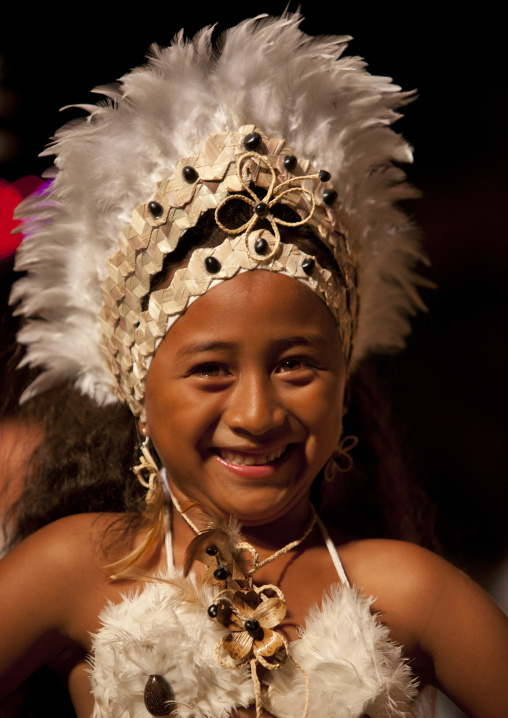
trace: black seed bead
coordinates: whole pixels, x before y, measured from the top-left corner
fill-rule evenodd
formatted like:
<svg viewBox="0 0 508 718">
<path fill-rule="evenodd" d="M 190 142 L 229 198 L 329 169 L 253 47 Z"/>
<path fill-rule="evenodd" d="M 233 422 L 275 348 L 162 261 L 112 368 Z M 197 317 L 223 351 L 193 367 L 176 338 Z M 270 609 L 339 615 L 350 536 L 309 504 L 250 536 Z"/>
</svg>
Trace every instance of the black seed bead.
<svg viewBox="0 0 508 718">
<path fill-rule="evenodd" d="M 322 194 L 322 198 L 325 204 L 329 206 L 334 204 L 337 198 L 337 193 L 335 190 L 331 189 L 326 189 Z"/>
<path fill-rule="evenodd" d="M 212 618 L 215 618 L 218 614 L 218 608 L 216 604 L 213 604 L 209 606 L 207 611 L 209 616 Z"/>
<path fill-rule="evenodd" d="M 246 631 L 250 633 L 256 633 L 260 630 L 260 625 L 258 621 L 254 619 L 250 619 L 245 621 L 244 626 Z"/>
<path fill-rule="evenodd" d="M 205 268 L 207 272 L 211 274 L 215 274 L 219 272 L 221 268 L 221 264 L 215 257 L 211 256 L 207 256 L 204 261 Z"/>
<path fill-rule="evenodd" d="M 261 135 L 257 132 L 253 132 L 245 136 L 243 142 L 244 146 L 247 151 L 256 151 L 259 147 L 261 143 Z"/>
<path fill-rule="evenodd" d="M 329 172 L 324 170 L 320 170 L 319 173 L 319 178 L 321 182 L 328 182 L 331 178 L 331 176 Z"/>
<path fill-rule="evenodd" d="M 226 567 L 224 566 L 219 566 L 218 568 L 214 570 L 213 575 L 216 580 L 223 581 L 228 577 L 229 573 Z"/>
<path fill-rule="evenodd" d="M 295 155 L 286 155 L 283 161 L 285 169 L 289 172 L 292 172 L 295 168 L 297 163 L 297 159 Z"/>
<path fill-rule="evenodd" d="M 182 171 L 182 175 L 184 179 L 187 183 L 192 184 L 196 182 L 199 176 L 195 168 L 191 166 L 184 166 Z"/>
<path fill-rule="evenodd" d="M 269 214 L 270 210 L 269 205 L 263 202 L 260 202 L 254 207 L 254 211 L 259 217 L 263 218 L 267 216 Z"/>
<path fill-rule="evenodd" d="M 162 205 L 158 202 L 154 201 L 150 201 L 148 204 L 148 209 L 152 215 L 156 218 L 160 218 L 162 215 L 164 210 Z"/>
<path fill-rule="evenodd" d="M 213 556 L 217 555 L 218 551 L 218 548 L 213 544 L 208 545 L 205 550 L 208 555 Z"/>
<path fill-rule="evenodd" d="M 175 713 L 175 696 L 172 688 L 168 681 L 161 675 L 153 674 L 149 676 L 145 685 L 144 692 L 144 703 L 147 711 L 154 716 L 167 716 Z"/>
<path fill-rule="evenodd" d="M 306 258 L 302 263 L 302 268 L 305 273 L 309 276 L 311 276 L 314 270 L 315 266 L 315 260 L 312 258 Z"/>
<path fill-rule="evenodd" d="M 260 237 L 255 241 L 254 246 L 255 252 L 260 255 L 265 255 L 268 249 L 268 243 L 264 238 Z"/>
</svg>

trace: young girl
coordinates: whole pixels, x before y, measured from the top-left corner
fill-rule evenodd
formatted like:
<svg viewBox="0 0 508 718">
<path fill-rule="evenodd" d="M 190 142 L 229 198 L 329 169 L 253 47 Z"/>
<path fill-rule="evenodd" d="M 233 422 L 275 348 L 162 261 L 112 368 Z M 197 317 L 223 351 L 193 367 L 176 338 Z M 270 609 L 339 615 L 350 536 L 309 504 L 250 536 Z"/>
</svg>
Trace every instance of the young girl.
<svg viewBox="0 0 508 718">
<path fill-rule="evenodd" d="M 26 238 L 17 265 L 27 272 L 12 294 L 26 320 L 18 339 L 27 346 L 26 362 L 43 370 L 22 401 L 69 381 L 60 439 L 78 392 L 127 426 L 123 446 L 131 446 L 132 424 L 110 404 L 118 400 L 131 409 L 141 438 L 133 472 L 146 491 L 143 514 L 78 514 L 50 523 L 11 550 L 0 565 L 1 695 L 5 699 L 39 666 L 48 665 L 67 685 L 78 717 L 173 715 L 183 718 L 241 716 L 411 716 L 418 692 L 428 684 L 442 688 L 470 717 L 499 718 L 507 709 L 508 625 L 503 615 L 477 585 L 438 557 L 413 543 L 353 536 L 352 504 L 340 499 L 354 438 L 344 435 L 345 397 L 361 360 L 372 351 L 400 346 L 408 329 L 407 317 L 419 304 L 413 267 L 420 255 L 415 233 L 394 202 L 412 195 L 397 164 L 412 160 L 409 146 L 389 128 L 408 97 L 385 78 L 371 77 L 356 58 L 340 58 L 346 38 L 311 39 L 298 31 L 299 16 L 243 22 L 224 37 L 220 54 L 211 51 L 209 29 L 186 44 L 180 35 L 169 50 L 156 49 L 150 64 L 125 76 L 119 86 L 102 88 L 109 101 L 92 108 L 89 121 L 64 128 L 57 137 L 57 172 L 48 196 L 24 204 Z M 131 512 L 136 492 L 126 487 L 124 507 Z M 94 474 L 93 458 L 83 438 L 82 449 Z M 103 433 L 113 435 L 118 428 L 101 424 Z M 54 485 L 56 498 L 67 487 Z"/>
</svg>

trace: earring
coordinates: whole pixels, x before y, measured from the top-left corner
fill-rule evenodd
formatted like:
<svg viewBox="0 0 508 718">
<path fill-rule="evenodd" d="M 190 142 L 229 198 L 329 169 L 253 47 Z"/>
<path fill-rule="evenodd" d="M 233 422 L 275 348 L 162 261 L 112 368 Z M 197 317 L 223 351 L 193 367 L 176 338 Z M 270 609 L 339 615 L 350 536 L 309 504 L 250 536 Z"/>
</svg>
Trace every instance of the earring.
<svg viewBox="0 0 508 718">
<path fill-rule="evenodd" d="M 140 430 L 146 438 L 140 445 L 140 463 L 132 469 L 141 485 L 148 489 L 146 496 L 146 503 L 148 507 L 156 498 L 159 488 L 160 477 L 159 476 L 159 470 L 149 448 L 150 437 L 146 435 L 148 430 L 144 427 Z M 145 478 L 148 473 L 148 479 Z"/>
<path fill-rule="evenodd" d="M 354 460 L 350 453 L 358 443 L 358 438 L 353 435 L 342 436 L 339 442 L 337 448 L 332 455 L 325 466 L 324 473 L 324 479 L 329 483 L 333 482 L 339 473 L 345 473 L 351 470 L 354 464 Z"/>
</svg>

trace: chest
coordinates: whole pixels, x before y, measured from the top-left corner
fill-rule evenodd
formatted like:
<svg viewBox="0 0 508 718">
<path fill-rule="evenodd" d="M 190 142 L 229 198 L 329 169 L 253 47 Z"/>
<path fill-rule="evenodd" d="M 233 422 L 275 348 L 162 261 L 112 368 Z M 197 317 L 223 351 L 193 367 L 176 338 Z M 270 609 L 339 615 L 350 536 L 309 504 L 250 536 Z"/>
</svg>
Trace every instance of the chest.
<svg viewBox="0 0 508 718">
<path fill-rule="evenodd" d="M 103 626 L 93 639 L 94 662 L 91 676 L 95 701 L 94 718 L 119 717 L 148 718 L 143 702 L 144 687 L 150 675 L 161 675 L 169 682 L 174 692 L 180 718 L 222 718 L 238 707 L 252 705 L 255 697 L 249 664 L 233 670 L 229 658 L 220 649 L 227 630 L 208 618 L 207 609 L 213 600 L 212 592 L 177 574 L 157 584 L 148 584 L 143 590 L 106 609 L 101 616 Z M 410 702 L 416 690 L 409 669 L 402 658 L 400 649 L 389 641 L 387 629 L 378 623 L 370 610 L 370 602 L 348 586 L 336 583 L 317 605 L 308 611 L 304 621 L 294 620 L 294 625 L 305 623 L 305 630 L 301 638 L 289 644 L 289 658 L 275 670 L 268 671 L 264 678 L 264 708 L 279 718 L 294 718 L 303 714 L 307 694 L 310 689 L 308 718 L 321 718 L 333 706 L 335 716 L 351 718 L 365 714 L 375 717 L 391 715 L 386 708 L 397 703 L 400 715 L 410 715 Z"/>
<path fill-rule="evenodd" d="M 279 626 L 289 641 L 295 641 L 306 626 L 306 621 L 311 607 L 321 604 L 321 600 L 324 593 L 329 587 L 338 581 L 337 572 L 326 549 L 322 546 L 280 557 L 272 563 L 258 570 L 254 576 L 254 584 L 260 586 L 269 584 L 277 586 L 283 593 L 286 605 L 286 615 Z"/>
</svg>

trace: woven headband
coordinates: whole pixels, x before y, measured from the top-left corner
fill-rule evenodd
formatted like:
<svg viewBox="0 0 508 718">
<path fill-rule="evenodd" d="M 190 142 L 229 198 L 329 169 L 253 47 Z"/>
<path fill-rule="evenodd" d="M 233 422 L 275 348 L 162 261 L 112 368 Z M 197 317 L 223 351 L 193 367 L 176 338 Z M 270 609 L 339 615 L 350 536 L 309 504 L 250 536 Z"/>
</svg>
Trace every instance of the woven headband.
<svg viewBox="0 0 508 718">
<path fill-rule="evenodd" d="M 231 278 L 241 272 L 262 269 L 284 274 L 303 282 L 327 304 L 337 321 L 346 357 L 350 356 L 356 313 L 355 272 L 345 236 L 338 230 L 339 222 L 334 206 L 339 204 L 337 194 L 329 184 L 330 174 L 323 170 L 316 172 L 307 160 L 296 157 L 283 140 L 269 138 L 258 128 L 247 124 L 235 132 L 215 134 L 209 137 L 200 153 L 180 161 L 173 176 L 159 183 L 153 199 L 135 208 L 131 225 L 121 233 L 119 250 L 108 261 L 108 276 L 102 285 L 104 304 L 99 316 L 102 329 L 101 345 L 109 369 L 114 379 L 116 393 L 136 416 L 143 416 L 144 387 L 151 360 L 161 340 L 190 303 L 220 282 Z M 151 279 L 162 270 L 165 257 L 176 249 L 184 232 L 194 226 L 205 212 L 212 209 L 218 226 L 229 236 L 218 247 L 194 250 L 187 266 L 176 271 L 169 287 L 151 291 Z M 297 228 L 306 223 L 332 253 L 345 278 L 344 286 L 334 279 L 331 271 L 323 269 L 312 256 L 302 252 L 293 244 L 280 242 L 279 225 Z M 221 209 L 232 200 L 245 202 L 251 210 L 251 218 L 241 227 L 229 228 L 221 218 Z M 293 222 L 277 218 L 273 210 L 278 203 L 287 204 L 301 218 Z M 261 219 L 270 225 L 271 231 L 256 228 Z M 261 200 L 254 191 L 254 187 L 265 192 Z"/>
</svg>

